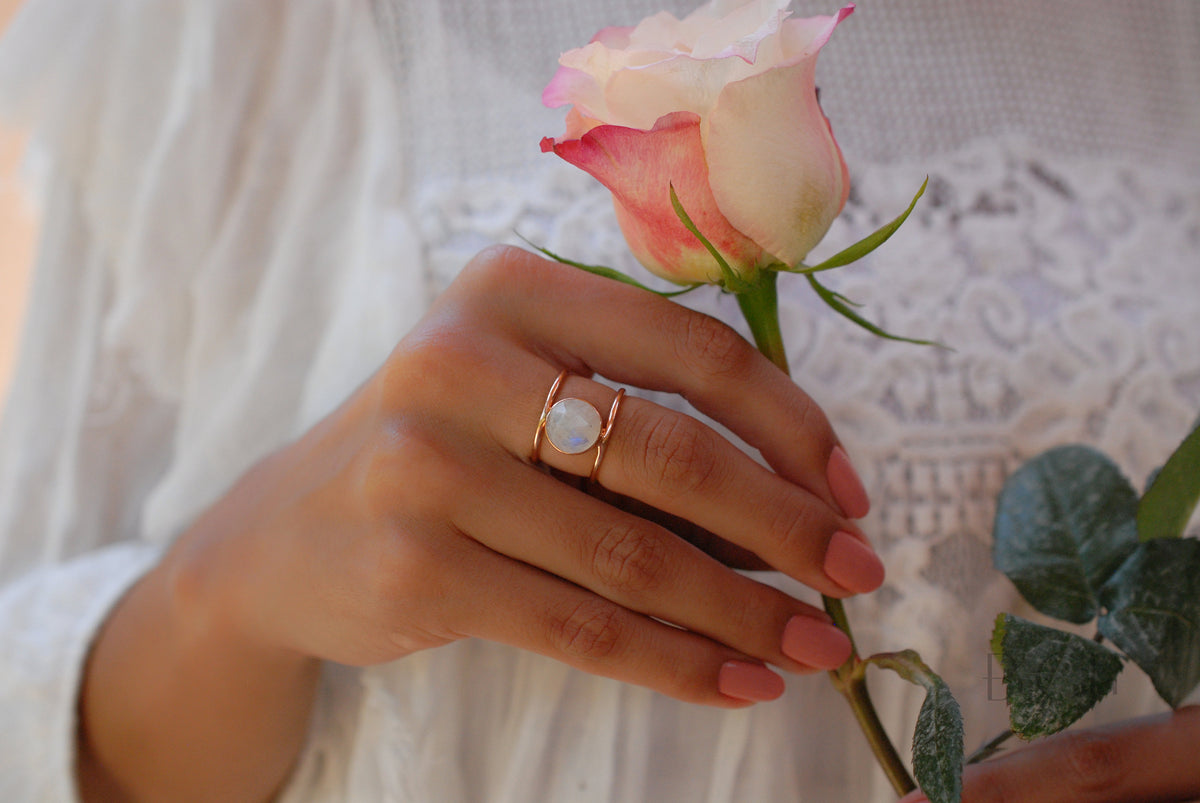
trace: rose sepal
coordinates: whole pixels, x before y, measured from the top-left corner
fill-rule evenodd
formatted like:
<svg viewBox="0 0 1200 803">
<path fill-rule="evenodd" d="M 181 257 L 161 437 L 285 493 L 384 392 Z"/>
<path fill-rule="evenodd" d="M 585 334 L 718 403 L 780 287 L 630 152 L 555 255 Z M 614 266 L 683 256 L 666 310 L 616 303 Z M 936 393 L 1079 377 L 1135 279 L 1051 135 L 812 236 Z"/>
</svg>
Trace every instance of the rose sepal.
<svg viewBox="0 0 1200 803">
<path fill-rule="evenodd" d="M 834 291 L 820 284 L 814 276 L 810 274 L 805 276 L 811 286 L 824 303 L 840 315 L 876 336 L 890 340 L 915 344 L 933 346 L 951 351 L 951 348 L 937 341 L 926 340 L 901 336 L 892 334 L 866 319 L 854 311 L 851 306 L 860 306 Z"/>
<path fill-rule="evenodd" d="M 858 314 L 851 308 L 860 305 L 820 284 L 812 274 L 818 271 L 841 267 L 858 259 L 876 249 L 892 235 L 907 218 L 926 189 L 928 182 L 927 177 L 906 210 L 891 222 L 817 266 L 811 268 L 791 269 L 781 263 L 773 263 L 764 267 L 753 280 L 748 280 L 737 274 L 717 249 L 696 227 L 679 200 L 673 186 L 669 189 L 673 207 L 682 224 L 696 237 L 719 265 L 722 275 L 721 287 L 737 295 L 742 312 L 747 319 L 776 304 L 775 277 L 778 272 L 802 273 L 822 301 L 833 310 L 852 322 L 881 338 L 920 345 L 929 345 L 953 350 L 939 342 L 906 337 L 892 334 Z M 751 298 L 762 292 L 770 293 L 769 301 L 761 303 Z"/>
<path fill-rule="evenodd" d="M 670 200 L 675 213 L 684 227 L 697 239 L 716 261 L 720 269 L 722 277 L 721 286 L 726 290 L 739 294 L 746 293 L 755 287 L 756 282 L 742 278 L 732 267 L 716 247 L 703 235 L 687 213 L 678 197 L 673 184 L 669 184 L 669 190 Z"/>
<path fill-rule="evenodd" d="M 587 264 L 570 259 L 553 252 L 532 242 L 518 232 L 513 233 L 530 247 L 552 260 L 584 271 L 599 276 L 624 283 L 665 298 L 677 297 L 690 292 L 704 285 L 700 284 L 692 284 L 677 290 L 667 291 L 656 290 L 638 281 L 632 277 L 618 270 L 605 266 Z"/>
<path fill-rule="evenodd" d="M 923 183 L 904 212 L 896 218 L 869 235 L 815 266 L 808 266 L 801 263 L 794 267 L 783 265 L 773 266 L 776 270 L 808 275 L 829 270 L 847 265 L 869 254 L 889 239 L 907 219 L 926 190 L 929 180 L 927 176 Z"/>
</svg>

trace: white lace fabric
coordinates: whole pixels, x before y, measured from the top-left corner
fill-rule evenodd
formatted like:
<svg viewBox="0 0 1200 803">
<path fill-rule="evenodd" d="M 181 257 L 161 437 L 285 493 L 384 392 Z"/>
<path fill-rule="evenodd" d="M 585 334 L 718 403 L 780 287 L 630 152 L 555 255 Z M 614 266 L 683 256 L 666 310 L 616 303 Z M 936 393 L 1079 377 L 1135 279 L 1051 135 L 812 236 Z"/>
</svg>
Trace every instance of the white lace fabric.
<svg viewBox="0 0 1200 803">
<path fill-rule="evenodd" d="M 29 660 L 0 659 L 0 707 L 14 726 L 0 729 L 0 797 L 6 800 L 69 800 L 75 683 L 86 646 L 104 612 L 164 545 L 253 461 L 308 427 L 363 380 L 479 247 L 521 235 L 572 258 L 636 271 L 614 224 L 608 194 L 588 177 L 536 149 L 540 136 L 559 133 L 562 117 L 537 102 L 556 55 L 608 24 L 630 23 L 663 6 L 650 0 L 565 4 L 547 0 L 240 3 L 229 0 L 79 4 L 65 0 L 31 0 L 0 50 L 0 110 L 31 126 L 39 146 L 45 233 L 25 342 L 0 444 L 0 646 Z M 927 174 L 930 188 L 908 224 L 879 251 L 828 280 L 891 332 L 940 340 L 954 351 L 883 342 L 824 310 L 801 279 L 781 278 L 781 310 L 794 376 L 825 408 L 864 477 L 875 506 L 865 525 L 889 569 L 885 588 L 849 606 L 863 649 L 917 648 L 951 683 L 967 714 L 969 743 L 990 736 L 1004 724 L 1001 685 L 986 648 L 991 619 L 1002 609 L 1028 613 L 989 563 L 992 505 L 1006 473 L 1050 445 L 1081 441 L 1110 453 L 1139 487 L 1200 412 L 1200 7 L 1182 1 L 1146 8 L 1136 3 L 863 3 L 821 54 L 822 101 L 851 164 L 852 199 L 815 256 L 836 251 L 899 213 Z M 826 801 L 892 800 L 841 700 L 821 677 L 792 680 L 782 701 L 734 713 L 691 707 L 495 644 L 464 642 L 364 671 L 329 667 L 306 753 L 285 800 Z M 921 692 L 873 674 L 883 718 L 904 745 Z M 1154 710 L 1154 695 L 1128 672 L 1092 721 Z M 686 302 L 739 326 L 733 298 L 702 290 Z M 800 13 L 829 13 L 832 5 L 804 2 Z"/>
</svg>

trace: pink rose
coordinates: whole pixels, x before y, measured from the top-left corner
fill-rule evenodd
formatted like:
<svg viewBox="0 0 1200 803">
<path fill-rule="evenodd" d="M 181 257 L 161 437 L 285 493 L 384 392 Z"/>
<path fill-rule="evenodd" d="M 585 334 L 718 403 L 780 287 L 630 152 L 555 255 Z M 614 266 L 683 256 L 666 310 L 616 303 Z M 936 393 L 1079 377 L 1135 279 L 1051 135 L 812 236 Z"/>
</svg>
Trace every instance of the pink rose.
<svg viewBox="0 0 1200 803">
<path fill-rule="evenodd" d="M 680 284 L 719 281 L 720 269 L 702 245 L 681 223 L 671 204 L 669 187 L 673 185 L 685 212 L 737 273 L 747 278 L 772 262 L 795 267 L 824 235 L 848 197 L 848 177 L 843 157 L 817 101 L 813 74 L 817 55 L 838 23 L 854 10 L 850 4 L 831 17 L 791 18 L 787 0 L 714 0 L 681 20 L 664 11 L 632 27 L 602 29 L 587 46 L 563 54 L 556 74 L 542 95 L 547 107 L 571 105 L 563 137 L 544 139 L 541 146 L 593 175 L 612 192 L 618 220 L 634 254 L 650 271 Z"/>
</svg>

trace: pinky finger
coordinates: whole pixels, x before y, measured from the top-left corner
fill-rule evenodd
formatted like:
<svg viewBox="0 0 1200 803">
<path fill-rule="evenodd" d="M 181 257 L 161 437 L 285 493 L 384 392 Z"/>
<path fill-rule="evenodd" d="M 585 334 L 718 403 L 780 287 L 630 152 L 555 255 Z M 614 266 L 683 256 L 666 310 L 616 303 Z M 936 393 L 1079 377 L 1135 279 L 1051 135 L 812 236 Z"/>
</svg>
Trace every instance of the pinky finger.
<svg viewBox="0 0 1200 803">
<path fill-rule="evenodd" d="M 643 686 L 684 701 L 734 709 L 783 695 L 784 679 L 759 662 L 703 636 L 671 626 L 622 607 L 602 597 L 524 563 L 516 561 L 477 545 L 459 566 L 466 576 L 479 579 L 474 599 L 446 612 L 448 626 L 460 636 L 483 638 L 545 655 L 585 672 Z"/>
</svg>

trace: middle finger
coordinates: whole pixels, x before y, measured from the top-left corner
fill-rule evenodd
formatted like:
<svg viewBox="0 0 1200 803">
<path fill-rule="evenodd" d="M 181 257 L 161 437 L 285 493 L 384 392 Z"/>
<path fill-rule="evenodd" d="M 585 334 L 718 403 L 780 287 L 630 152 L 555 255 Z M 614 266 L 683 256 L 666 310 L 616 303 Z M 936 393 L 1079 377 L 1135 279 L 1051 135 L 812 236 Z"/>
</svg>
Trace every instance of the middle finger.
<svg viewBox="0 0 1200 803">
<path fill-rule="evenodd" d="M 763 467 L 712 429 L 696 419 L 645 400 L 626 397 L 617 414 L 597 478 L 604 487 L 690 521 L 758 555 L 769 564 L 825 594 L 838 597 L 875 590 L 883 581 L 884 567 L 855 526 L 814 494 Z M 530 355 L 530 368 L 509 376 L 501 408 L 515 412 L 492 419 L 500 423 L 496 435 L 514 455 L 524 456 L 529 451 L 539 415 L 555 377 L 555 368 Z M 615 394 L 611 388 L 582 377 L 568 376 L 556 398 L 581 398 L 606 415 Z M 547 465 L 585 477 L 592 471 L 596 446 L 581 454 L 564 454 L 543 442 L 538 455 Z M 514 382 L 514 375 L 530 379 Z"/>
<path fill-rule="evenodd" d="M 599 501 L 521 463 L 497 455 L 478 484 L 489 492 L 465 497 L 454 517 L 454 525 L 495 551 L 550 572 L 629 609 L 690 630 L 743 653 L 793 671 L 837 668 L 850 653 L 850 642 L 823 611 L 732 570 L 664 528 Z"/>
</svg>

